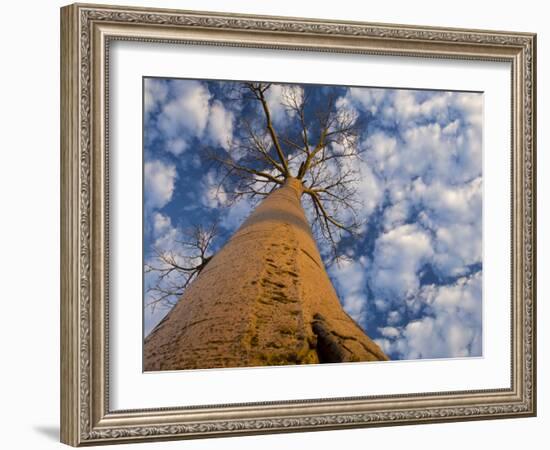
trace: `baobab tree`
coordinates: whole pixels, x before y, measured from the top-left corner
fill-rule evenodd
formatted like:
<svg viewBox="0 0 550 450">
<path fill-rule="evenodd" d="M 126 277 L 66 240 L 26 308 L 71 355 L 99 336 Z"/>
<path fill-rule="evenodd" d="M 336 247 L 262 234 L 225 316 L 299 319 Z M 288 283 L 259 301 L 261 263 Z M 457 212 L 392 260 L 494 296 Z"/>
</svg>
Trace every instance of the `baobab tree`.
<svg viewBox="0 0 550 450">
<path fill-rule="evenodd" d="M 231 86 L 244 107 L 256 113 L 253 120 L 243 114 L 239 123 L 240 133 L 225 153 L 211 152 L 210 157 L 219 163 L 221 185 L 236 199 L 243 197 L 260 200 L 251 214 L 225 245 L 207 264 L 187 287 L 177 304 L 145 340 L 145 370 L 151 370 L 384 360 L 386 355 L 343 310 L 328 276 L 313 234 L 331 249 L 332 259 L 338 257 L 338 243 L 343 233 L 353 233 L 358 227 L 356 186 L 359 181 L 355 161 L 359 156 L 357 114 L 328 94 L 322 108 L 313 108 L 304 89 L 291 86 L 283 86 L 280 104 L 295 125 L 277 129 L 268 97 L 273 85 L 268 83 L 242 83 Z M 309 202 L 311 225 L 307 219 L 302 200 Z"/>
</svg>

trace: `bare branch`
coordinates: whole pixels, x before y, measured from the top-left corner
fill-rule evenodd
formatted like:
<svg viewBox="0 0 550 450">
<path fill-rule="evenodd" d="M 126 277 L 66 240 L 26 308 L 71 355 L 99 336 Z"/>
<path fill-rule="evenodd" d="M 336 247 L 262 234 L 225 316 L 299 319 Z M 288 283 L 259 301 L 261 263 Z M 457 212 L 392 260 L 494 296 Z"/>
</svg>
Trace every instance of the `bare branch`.
<svg viewBox="0 0 550 450">
<path fill-rule="evenodd" d="M 277 135 L 273 126 L 271 115 L 265 96 L 265 91 L 270 87 L 260 84 L 248 83 L 249 89 L 256 95 L 262 106 L 266 121 L 266 127 L 270 135 L 283 169 L 283 175 L 288 176 L 289 174 L 289 170 L 287 160 L 281 146 Z"/>
<path fill-rule="evenodd" d="M 186 232 L 183 240 L 174 240 L 174 250 L 169 251 L 153 248 L 155 255 L 153 261 L 145 264 L 145 273 L 153 273 L 157 275 L 154 284 L 147 289 L 149 296 L 146 306 L 151 308 L 153 313 L 156 307 L 170 308 L 175 305 L 185 290 L 208 263 L 212 256 L 210 252 L 212 243 L 218 233 L 215 224 L 208 228 L 196 226 Z"/>
<path fill-rule="evenodd" d="M 296 176 L 304 185 L 304 195 L 311 200 L 312 228 L 328 241 L 335 252 L 342 233 L 350 233 L 358 228 L 356 217 L 361 203 L 357 197 L 357 190 L 360 180 L 361 147 L 358 143 L 360 134 L 360 126 L 357 113 L 353 108 L 328 91 L 324 100 L 312 102 L 307 87 L 293 86 L 282 86 L 281 104 L 286 110 L 289 120 L 281 130 L 275 131 L 272 116 L 267 99 L 271 83 L 241 83 L 239 100 L 245 105 L 261 105 L 259 118 L 244 114 L 237 123 L 238 137 L 226 154 L 212 156 L 226 171 L 220 182 L 234 200 L 244 197 L 251 199 L 261 199 L 280 186 L 296 169 Z"/>
</svg>

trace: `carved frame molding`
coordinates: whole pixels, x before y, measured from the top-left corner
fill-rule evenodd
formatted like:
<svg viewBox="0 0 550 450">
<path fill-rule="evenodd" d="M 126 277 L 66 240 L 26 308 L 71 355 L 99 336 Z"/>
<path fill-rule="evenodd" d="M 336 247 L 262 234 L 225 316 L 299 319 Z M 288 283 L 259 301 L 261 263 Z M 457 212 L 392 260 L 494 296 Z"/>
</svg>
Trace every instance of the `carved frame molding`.
<svg viewBox="0 0 550 450">
<path fill-rule="evenodd" d="M 61 9 L 61 241 L 61 441 L 74 446 L 134 441 L 283 432 L 510 417 L 532 416 L 536 414 L 536 186 L 535 131 L 536 38 L 534 34 L 303 19 L 75 4 Z M 312 400 L 150 410 L 110 411 L 108 393 L 108 198 L 108 80 L 109 44 L 114 40 L 218 45 L 306 51 L 343 52 L 436 58 L 509 61 L 512 68 L 512 234 L 512 356 L 511 361 L 512 385 L 509 389 Z"/>
</svg>

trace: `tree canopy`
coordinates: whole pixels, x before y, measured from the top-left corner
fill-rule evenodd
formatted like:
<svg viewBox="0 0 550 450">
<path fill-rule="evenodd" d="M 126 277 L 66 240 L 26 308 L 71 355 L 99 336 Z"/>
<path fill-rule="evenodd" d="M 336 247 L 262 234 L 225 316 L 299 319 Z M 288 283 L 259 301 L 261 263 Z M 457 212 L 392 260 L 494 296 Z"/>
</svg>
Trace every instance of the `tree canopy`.
<svg viewBox="0 0 550 450">
<path fill-rule="evenodd" d="M 284 183 L 285 178 L 294 177 L 302 182 L 304 196 L 310 203 L 313 214 L 312 225 L 317 234 L 329 242 L 333 251 L 333 256 L 337 256 L 337 244 L 342 232 L 354 233 L 360 225 L 357 215 L 357 207 L 360 201 L 357 195 L 357 184 L 360 175 L 357 169 L 357 159 L 362 156 L 358 140 L 361 126 L 355 110 L 340 102 L 332 92 L 327 93 L 327 97 L 311 106 L 309 100 L 310 93 L 299 86 L 285 84 L 281 88 L 279 104 L 291 118 L 292 122 L 281 126 L 274 123 L 270 105 L 267 98 L 273 84 L 245 82 L 231 86 L 228 95 L 243 103 L 242 107 L 257 110 L 255 116 L 243 115 L 237 119 L 237 126 L 241 131 L 237 138 L 228 144 L 228 150 L 223 152 L 210 152 L 211 157 L 221 164 L 224 175 L 221 179 L 221 185 L 229 184 L 234 200 L 244 196 L 262 198 Z"/>
</svg>

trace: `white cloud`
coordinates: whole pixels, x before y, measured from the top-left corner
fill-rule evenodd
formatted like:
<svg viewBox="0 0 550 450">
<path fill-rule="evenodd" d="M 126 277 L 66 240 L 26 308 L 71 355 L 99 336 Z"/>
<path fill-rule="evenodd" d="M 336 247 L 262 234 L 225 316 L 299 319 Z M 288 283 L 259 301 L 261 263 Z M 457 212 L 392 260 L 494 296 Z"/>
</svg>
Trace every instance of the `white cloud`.
<svg viewBox="0 0 550 450">
<path fill-rule="evenodd" d="M 481 175 L 481 136 L 472 129 L 467 129 L 460 132 L 451 133 L 447 127 L 455 128 L 454 122 L 443 127 L 438 123 L 430 123 L 416 126 L 413 122 L 410 127 L 402 127 L 400 134 L 400 140 L 381 131 L 376 132 L 368 136 L 362 144 L 366 150 L 365 160 L 369 162 L 378 175 L 392 183 L 409 183 L 415 178 L 435 179 L 453 185 L 469 181 Z"/>
<path fill-rule="evenodd" d="M 411 296 L 418 290 L 419 286 L 418 272 L 422 265 L 428 262 L 433 253 L 429 235 L 416 224 L 406 224 L 382 234 L 376 241 L 372 268 L 370 274 L 370 285 L 377 297 L 387 298 L 394 297 L 402 301 Z"/>
<path fill-rule="evenodd" d="M 229 198 L 223 186 L 219 184 L 219 180 L 216 175 L 215 171 L 211 170 L 203 177 L 202 183 L 203 191 L 201 197 L 201 201 L 203 205 L 213 209 L 228 205 Z"/>
<path fill-rule="evenodd" d="M 356 322 L 360 322 L 365 310 L 367 299 L 366 295 L 360 292 L 355 292 L 344 297 L 343 302 L 343 308 Z"/>
<path fill-rule="evenodd" d="M 174 138 L 172 139 L 168 139 L 165 144 L 165 149 L 176 156 L 178 156 L 184 152 L 187 149 L 188 145 L 186 141 L 182 138 Z"/>
<path fill-rule="evenodd" d="M 177 228 L 173 226 L 170 217 L 156 211 L 153 215 L 153 229 L 154 247 L 159 250 L 164 251 L 168 251 L 172 250 L 176 241 L 181 237 L 181 233 Z"/>
<path fill-rule="evenodd" d="M 437 182 L 427 185 L 419 180 L 414 184 L 414 192 L 411 196 L 414 200 L 422 204 L 425 209 L 420 217 L 420 222 L 434 232 L 434 265 L 442 274 L 454 276 L 465 273 L 468 265 L 481 262 L 482 256 L 482 179 L 479 177 L 466 184 L 455 186 L 449 186 Z"/>
<path fill-rule="evenodd" d="M 457 119 L 452 122 L 448 123 L 442 130 L 442 134 L 449 135 L 456 134 L 458 129 L 459 129 L 460 124 L 460 120 Z"/>
<path fill-rule="evenodd" d="M 462 112 L 465 119 L 471 125 L 480 130 L 482 126 L 483 118 L 483 96 L 478 93 L 455 93 L 453 100 L 453 106 L 460 110 Z"/>
<path fill-rule="evenodd" d="M 387 338 L 396 338 L 400 336 L 401 334 L 399 330 L 397 328 L 389 326 L 387 326 L 379 329 L 379 330 L 382 335 L 383 336 Z"/>
<path fill-rule="evenodd" d="M 394 326 L 400 323 L 402 319 L 401 313 L 396 310 L 392 310 L 394 311 L 390 311 L 387 315 L 387 322 L 390 326 Z"/>
<path fill-rule="evenodd" d="M 210 138 L 213 143 L 218 144 L 224 149 L 228 150 L 233 136 L 233 126 L 234 120 L 233 113 L 225 108 L 221 102 L 216 100 L 212 104 L 208 121 L 208 133 Z"/>
<path fill-rule="evenodd" d="M 361 212 L 364 217 L 369 217 L 379 204 L 383 196 L 383 191 L 382 184 L 378 177 L 373 172 L 369 166 L 365 161 L 360 160 L 352 162 L 358 166 L 359 176 L 360 179 L 356 187 L 358 196 L 362 203 L 363 207 Z"/>
<path fill-rule="evenodd" d="M 379 330 L 384 337 L 378 341 L 386 351 L 391 353 L 395 352 L 405 359 L 481 356 L 482 352 L 482 309 L 481 286 L 482 280 L 481 273 L 477 273 L 468 278 L 461 278 L 455 284 L 447 286 L 427 286 L 422 289 L 419 296 L 424 304 L 429 308 L 426 316 L 410 322 L 403 327 L 384 327 Z"/>
<path fill-rule="evenodd" d="M 272 84 L 265 94 L 266 99 L 274 125 L 282 126 L 288 122 L 288 120 L 294 117 L 294 111 L 288 109 L 285 105 L 289 103 L 289 101 L 296 101 L 298 105 L 303 101 L 304 95 L 303 89 L 299 86 L 293 85 L 288 85 Z"/>
<path fill-rule="evenodd" d="M 333 265 L 330 269 L 330 274 L 332 278 L 336 283 L 342 304 L 347 313 L 356 321 L 360 321 L 362 315 L 366 307 L 366 298 L 365 291 L 367 280 L 366 276 L 367 274 L 365 267 L 366 260 L 359 261 L 349 260 L 346 259 L 338 264 Z"/>
<path fill-rule="evenodd" d="M 464 124 L 480 129 L 482 125 L 483 115 L 483 95 L 479 93 L 457 92 L 445 92 L 401 89 L 369 88 L 350 88 L 344 98 L 358 109 L 376 114 L 377 120 L 383 120 L 394 121 L 402 127 L 409 127 L 417 125 L 417 121 L 427 121 L 450 124 L 457 120 L 452 118 L 454 110 L 462 116 Z"/>
<path fill-rule="evenodd" d="M 428 208 L 436 212 L 439 217 L 447 223 L 466 222 L 473 222 L 480 215 L 482 203 L 482 180 L 480 176 L 468 183 L 454 186 L 435 181 L 430 184 L 426 184 L 421 180 L 417 180 L 413 186 L 414 190 L 413 197 L 424 202 Z"/>
<path fill-rule="evenodd" d="M 436 237 L 437 237 L 435 246 L 436 254 L 434 260 L 434 264 L 436 268 L 446 275 L 455 276 L 463 274 L 468 270 L 467 266 L 481 262 L 482 254 L 481 230 L 479 226 L 461 225 L 463 224 L 437 228 Z"/>
<path fill-rule="evenodd" d="M 385 175 L 388 179 L 420 176 L 428 174 L 454 184 L 470 180 L 481 174 L 481 127 L 483 99 L 479 93 L 431 92 L 404 90 L 386 90 L 384 94 L 375 89 L 360 89 L 354 88 L 349 91 L 346 98 L 362 110 L 382 109 L 386 113 L 374 117 L 380 123 L 398 131 L 399 141 L 387 132 L 374 130 L 366 139 L 363 145 L 367 148 L 366 159 L 370 162 L 377 173 Z"/>
<path fill-rule="evenodd" d="M 161 80 L 157 79 L 148 78 L 144 80 L 144 111 L 146 115 L 148 114 L 157 108 L 157 106 L 165 101 L 168 93 L 168 89 L 165 82 Z"/>
<path fill-rule="evenodd" d="M 348 94 L 352 102 L 360 106 L 364 110 L 369 111 L 375 115 L 379 110 L 380 106 L 386 98 L 388 93 L 388 89 L 364 88 L 350 88 Z"/>
<path fill-rule="evenodd" d="M 225 215 L 221 225 L 228 230 L 234 230 L 238 228 L 250 214 L 253 208 L 252 202 L 248 199 L 242 198 L 230 207 Z"/>
<path fill-rule="evenodd" d="M 327 161 L 327 171 L 330 173 L 336 173 L 340 170 L 344 173 L 348 172 L 353 173 L 356 180 L 353 186 L 359 206 L 356 208 L 360 215 L 360 220 L 368 219 L 379 205 L 383 197 L 384 192 L 383 183 L 371 167 L 369 163 L 360 157 L 351 156 L 339 160 L 338 165 L 333 161 Z M 343 146 L 337 143 L 332 143 L 331 150 L 335 154 L 354 154 Z M 346 221 L 353 222 L 356 218 L 352 216 L 352 211 L 344 209 L 338 212 L 342 221 Z M 297 157 L 294 161 L 295 166 L 294 173 L 296 173 L 302 161 Z M 330 210 L 332 205 L 329 204 L 324 206 Z"/>
<path fill-rule="evenodd" d="M 153 234 L 156 238 L 164 234 L 171 229 L 171 221 L 170 217 L 156 211 L 153 215 Z"/>
<path fill-rule="evenodd" d="M 384 210 L 383 229 L 388 232 L 412 221 L 416 222 L 431 233 L 434 264 L 441 274 L 455 276 L 465 272 L 468 265 L 481 261 L 482 180 L 481 175 L 481 132 L 479 118 L 482 112 L 482 96 L 477 94 L 442 92 L 388 91 L 384 94 L 359 90 L 351 90 L 347 97 L 368 109 L 374 106 L 388 109 L 388 117 L 397 125 L 399 138 L 384 131 L 376 131 L 367 137 L 362 145 L 366 148 L 365 160 L 372 168 L 379 181 L 379 189 L 386 192 L 389 203 Z"/>
<path fill-rule="evenodd" d="M 174 191 L 175 180 L 177 176 L 177 172 L 174 165 L 165 163 L 159 160 L 147 161 L 144 165 L 144 177 L 145 205 L 149 208 L 161 208 L 167 204 L 171 199 Z"/>
<path fill-rule="evenodd" d="M 282 124 L 287 118 L 284 105 L 282 104 L 283 100 L 284 85 L 273 84 L 266 92 L 265 96 L 271 115 L 272 119 L 275 124 Z"/>
<path fill-rule="evenodd" d="M 395 203 L 391 206 L 386 209 L 383 216 L 384 229 L 387 231 L 397 227 L 405 223 L 409 216 L 410 210 L 410 202 L 406 200 L 403 200 Z"/>
<path fill-rule="evenodd" d="M 218 100 L 214 100 L 206 84 L 195 80 L 171 80 L 170 83 L 153 80 L 156 82 L 147 84 L 145 104 L 146 102 L 148 112 L 158 108 L 159 113 L 153 126 L 149 127 L 148 132 L 151 136 L 161 138 L 166 151 L 178 156 L 188 149 L 190 144 L 194 138 L 202 139 L 207 143 L 218 145 L 227 150 L 233 137 L 234 115 L 230 110 L 226 109 L 223 103 Z"/>
<path fill-rule="evenodd" d="M 395 137 L 386 135 L 384 132 L 379 131 L 368 136 L 364 144 L 367 151 L 366 160 L 371 163 L 377 172 L 385 174 L 394 172 L 401 162 L 397 150 L 397 141 Z"/>
<path fill-rule="evenodd" d="M 420 116 L 426 118 L 434 118 L 438 121 L 444 121 L 448 117 L 449 105 L 454 93 L 448 92 L 443 92 L 430 95 L 425 99 L 419 100 L 420 91 L 406 90 L 396 90 L 394 93 L 394 100 L 393 104 L 397 120 L 401 121 L 414 119 Z"/>
<path fill-rule="evenodd" d="M 377 311 L 382 312 L 386 312 L 390 309 L 391 305 L 389 301 L 385 299 L 381 298 L 376 298 L 373 303 Z"/>
<path fill-rule="evenodd" d="M 481 275 L 461 279 L 450 286 L 420 286 L 421 269 L 428 263 L 442 278 L 466 275 L 472 266 L 482 260 L 482 96 L 478 94 L 397 90 L 349 89 L 346 99 L 358 109 L 372 112 L 378 124 L 362 143 L 366 151 L 364 159 L 375 175 L 386 202 L 381 219 L 383 233 L 376 239 L 371 265 L 368 269 L 368 282 L 374 296 L 371 306 L 384 316 L 383 325 L 378 330 L 382 337 L 377 341 L 386 352 L 396 354 L 403 358 L 420 358 L 477 355 L 481 353 Z"/>
<path fill-rule="evenodd" d="M 201 136 L 208 122 L 209 108 L 209 103 L 211 95 L 206 87 L 203 83 L 192 80 L 179 80 L 171 83 L 171 99 L 163 104 L 161 111 L 158 118 L 158 126 L 164 137 L 171 138 L 180 137 L 186 133 L 197 136 Z"/>
</svg>

